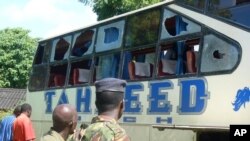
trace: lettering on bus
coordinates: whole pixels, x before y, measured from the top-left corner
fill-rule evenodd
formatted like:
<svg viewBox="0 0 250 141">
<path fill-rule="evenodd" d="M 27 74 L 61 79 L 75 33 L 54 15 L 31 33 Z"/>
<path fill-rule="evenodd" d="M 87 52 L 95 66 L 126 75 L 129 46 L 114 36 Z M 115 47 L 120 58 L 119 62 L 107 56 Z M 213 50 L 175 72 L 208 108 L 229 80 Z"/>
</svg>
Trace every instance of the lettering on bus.
<svg viewBox="0 0 250 141">
<path fill-rule="evenodd" d="M 203 78 L 197 78 L 195 79 L 179 79 L 178 85 L 179 85 L 179 93 L 169 93 L 168 91 L 176 89 L 178 86 L 174 86 L 173 82 L 169 80 L 161 81 L 156 81 L 148 82 L 148 88 L 147 101 L 143 103 L 139 93 L 145 94 L 145 83 L 137 82 L 139 83 L 130 83 L 126 86 L 125 93 L 125 106 L 124 113 L 127 115 L 131 114 L 134 115 L 140 115 L 143 111 L 143 106 L 147 106 L 147 115 L 170 115 L 170 113 L 174 111 L 172 102 L 169 98 L 169 94 L 178 95 L 179 99 L 179 105 L 176 106 L 177 109 L 173 112 L 177 112 L 179 115 L 183 115 L 187 114 L 191 115 L 200 114 L 205 111 L 209 97 L 209 94 L 206 80 Z M 79 113 L 92 114 L 94 110 L 90 109 L 95 103 L 91 103 L 92 94 L 91 87 L 86 87 L 82 88 L 76 88 L 76 101 L 75 105 Z M 56 92 L 54 91 L 46 91 L 45 94 L 46 109 L 45 113 L 51 113 L 52 111 L 53 103 Z M 72 94 L 67 94 L 65 90 L 63 90 L 59 97 L 57 104 L 69 103 L 68 96 Z M 147 102 L 147 105 L 141 105 Z"/>
</svg>

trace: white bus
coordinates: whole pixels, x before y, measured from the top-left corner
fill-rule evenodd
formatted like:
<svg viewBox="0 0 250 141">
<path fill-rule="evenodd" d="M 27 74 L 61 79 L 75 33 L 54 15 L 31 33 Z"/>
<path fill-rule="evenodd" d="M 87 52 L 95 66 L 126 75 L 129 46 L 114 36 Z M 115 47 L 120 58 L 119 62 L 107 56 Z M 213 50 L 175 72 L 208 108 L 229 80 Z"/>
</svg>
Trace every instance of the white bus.
<svg viewBox="0 0 250 141">
<path fill-rule="evenodd" d="M 113 77 L 127 80 L 125 99 L 125 110 L 120 122 L 133 141 L 205 141 L 209 140 L 224 141 L 229 141 L 229 129 L 231 124 L 250 124 L 250 78 L 248 71 L 250 64 L 248 53 L 250 53 L 250 19 L 248 13 L 250 13 L 250 0 L 166 0 L 166 1 L 108 19 L 87 27 L 40 41 L 35 57 L 28 87 L 27 102 L 31 104 L 33 109 L 32 118 L 36 133 L 38 138 L 52 127 L 52 111 L 57 104 L 69 103 L 77 107 L 79 123 L 90 123 L 92 117 L 97 114 L 95 106 L 95 89 L 93 85 L 94 81 L 108 77 Z"/>
</svg>

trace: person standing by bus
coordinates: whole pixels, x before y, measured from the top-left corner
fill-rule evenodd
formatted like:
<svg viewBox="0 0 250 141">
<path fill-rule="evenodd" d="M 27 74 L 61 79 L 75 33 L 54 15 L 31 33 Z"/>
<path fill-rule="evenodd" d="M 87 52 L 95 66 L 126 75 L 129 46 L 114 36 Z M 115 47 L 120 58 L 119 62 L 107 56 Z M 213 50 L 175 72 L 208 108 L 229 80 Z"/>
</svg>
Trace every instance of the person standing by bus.
<svg viewBox="0 0 250 141">
<path fill-rule="evenodd" d="M 72 106 L 68 104 L 63 104 L 56 106 L 56 107 L 53 112 L 52 117 L 53 123 L 53 127 L 51 127 L 51 130 L 46 133 L 41 139 L 41 141 L 66 141 L 69 136 L 70 135 L 74 133 L 76 128 L 78 115 L 76 109 Z"/>
<path fill-rule="evenodd" d="M 34 141 L 36 137 L 35 138 L 35 134 L 30 117 L 32 112 L 32 108 L 30 104 L 24 103 L 26 104 L 22 104 L 21 108 L 21 112 L 20 116 L 17 117 L 13 124 L 13 141 Z"/>
<path fill-rule="evenodd" d="M 13 137 L 13 133 L 12 129 L 13 123 L 17 116 L 18 117 L 20 115 L 21 111 L 21 106 L 19 105 L 17 106 L 16 106 L 13 112 L 13 115 L 7 116 L 2 119 L 0 126 L 0 141 L 12 141 Z"/>
<path fill-rule="evenodd" d="M 95 82 L 96 92 L 96 99 L 95 103 L 98 110 L 98 116 L 97 116 L 93 118 L 91 123 L 88 127 L 85 132 L 84 139 L 83 137 L 82 141 L 130 141 L 130 140 L 124 129 L 118 124 L 118 121 L 122 115 L 124 107 L 124 101 L 123 103 L 124 95 L 124 89 L 126 85 L 126 81 L 114 78 L 105 78 L 103 79 Z"/>
</svg>

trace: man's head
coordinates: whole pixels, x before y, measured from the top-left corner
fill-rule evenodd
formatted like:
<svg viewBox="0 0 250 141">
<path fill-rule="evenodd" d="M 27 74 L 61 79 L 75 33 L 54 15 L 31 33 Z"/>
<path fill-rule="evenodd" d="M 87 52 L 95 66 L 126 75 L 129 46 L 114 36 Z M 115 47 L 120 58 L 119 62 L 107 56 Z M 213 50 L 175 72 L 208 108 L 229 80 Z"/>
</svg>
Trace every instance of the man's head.
<svg viewBox="0 0 250 141">
<path fill-rule="evenodd" d="M 19 106 L 16 106 L 13 112 L 13 113 L 17 118 L 21 113 L 21 105 L 17 105 Z"/>
<path fill-rule="evenodd" d="M 116 111 L 120 112 L 118 114 L 118 118 L 120 118 L 123 112 L 123 105 L 124 93 L 124 89 L 126 85 L 126 81 L 124 80 L 113 78 L 105 78 L 101 80 L 95 82 L 96 92 L 96 105 L 99 114 L 106 112 L 112 111 L 115 109 L 119 109 Z"/>
<path fill-rule="evenodd" d="M 21 105 L 21 113 L 23 113 L 27 115 L 29 117 L 30 117 L 32 112 L 32 108 L 30 104 L 26 103 L 25 103 Z"/>
<path fill-rule="evenodd" d="M 58 132 L 60 132 L 65 131 L 69 133 L 67 134 L 73 134 L 77 124 L 77 120 L 78 116 L 75 107 L 72 106 L 68 104 L 63 104 L 56 106 L 53 112 L 52 118 L 53 120 L 53 128 Z"/>
</svg>

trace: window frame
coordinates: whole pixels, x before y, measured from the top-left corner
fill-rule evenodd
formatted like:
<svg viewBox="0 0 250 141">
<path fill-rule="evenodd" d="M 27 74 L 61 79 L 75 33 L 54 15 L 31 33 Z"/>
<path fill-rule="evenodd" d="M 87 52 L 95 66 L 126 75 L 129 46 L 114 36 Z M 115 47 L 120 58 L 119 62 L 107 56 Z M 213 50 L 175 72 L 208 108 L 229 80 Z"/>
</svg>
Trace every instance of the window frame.
<svg viewBox="0 0 250 141">
<path fill-rule="evenodd" d="M 52 39 L 52 45 L 50 51 L 49 63 L 62 62 L 66 60 L 68 60 L 68 59 L 70 56 L 72 45 L 73 38 L 73 34 L 71 33 L 72 34 L 68 34 L 57 37 Z M 70 38 L 69 40 L 70 42 L 68 46 L 68 48 L 66 52 L 64 53 L 64 57 L 62 59 L 58 60 L 55 59 L 57 50 L 57 45 L 61 39 L 65 40 L 66 42 L 65 38 Z M 53 43 L 56 42 L 55 44 Z M 53 59 L 52 57 L 53 55 Z M 65 56 L 66 55 L 68 56 Z"/>
<path fill-rule="evenodd" d="M 190 77 L 195 76 L 195 77 L 215 75 L 228 74 L 232 73 L 238 66 L 241 61 L 242 49 L 239 43 L 232 39 L 207 27 L 196 20 L 186 16 L 172 9 L 167 8 L 167 5 L 177 2 L 173 2 L 169 3 L 163 5 L 142 11 L 123 16 L 123 17 L 102 22 L 93 26 L 75 31 L 46 40 L 39 42 L 39 45 L 45 43 L 48 45 L 49 49 L 48 55 L 47 62 L 40 64 L 35 64 L 35 59 L 33 63 L 33 67 L 40 66 L 38 65 L 43 65 L 47 67 L 46 71 L 48 72 L 47 77 L 45 82 L 45 88 L 41 90 L 59 89 L 66 88 L 71 88 L 81 86 L 86 86 L 93 85 L 94 81 L 94 71 L 95 67 L 94 66 L 96 62 L 96 58 L 100 56 L 109 54 L 120 53 L 120 59 L 119 66 L 117 74 L 117 78 L 122 78 L 123 76 L 124 65 L 125 57 L 124 53 L 127 51 L 133 51 L 141 49 L 148 49 L 155 46 L 155 54 L 154 63 L 155 61 L 152 77 L 143 79 L 135 80 L 128 80 L 128 82 L 133 81 L 148 81 L 156 79 L 158 80 L 165 79 L 176 79 L 184 77 Z M 188 74 L 178 75 L 159 77 L 158 74 L 159 60 L 159 56 L 161 49 L 161 43 L 166 42 L 176 42 L 182 40 L 186 40 L 193 39 L 196 38 L 200 38 L 199 49 L 197 71 L 195 74 Z M 231 42 L 239 47 L 239 59 L 235 66 L 231 70 L 225 71 L 202 73 L 200 71 L 204 36 L 210 32 L 219 36 L 224 39 L 228 40 L 231 44 Z M 128 26 L 128 18 L 132 16 L 136 16 L 137 14 L 141 14 L 157 9 L 158 9 L 160 13 L 159 25 L 157 33 L 158 33 L 156 41 L 153 43 L 151 43 L 129 47 L 125 47 L 126 38 L 125 40 L 126 33 Z M 170 11 L 185 18 L 198 25 L 202 27 L 200 32 L 191 33 L 178 36 L 167 39 L 161 39 L 161 32 L 163 27 L 162 24 L 164 17 L 163 15 L 166 8 Z M 103 26 L 118 22 L 124 20 L 124 32 L 121 41 L 121 47 L 114 49 L 98 52 L 96 52 L 96 45 L 98 33 L 99 28 Z M 95 32 L 93 44 L 93 52 L 89 54 L 78 57 L 71 57 L 71 53 L 73 46 L 73 41 L 77 33 L 88 30 L 91 29 L 96 29 Z M 92 60 L 91 67 L 91 78 L 89 82 L 84 84 L 76 85 L 69 85 L 70 74 L 71 68 L 71 63 L 79 61 L 85 59 Z M 52 41 L 61 37 L 66 37 L 71 35 L 71 43 L 69 49 L 70 54 L 67 59 L 52 62 L 50 61 L 52 49 Z M 51 66 L 59 65 L 63 64 L 67 65 L 66 76 L 65 81 L 65 85 L 61 87 L 48 87 L 50 71 L 49 71 Z M 42 89 L 29 90 L 32 91 L 39 91 Z"/>
<path fill-rule="evenodd" d="M 126 18 L 126 22 L 125 31 L 123 42 L 124 42 L 123 47 L 125 49 L 134 48 L 138 48 L 154 45 L 156 45 L 158 42 L 161 30 L 160 31 L 161 27 L 161 22 L 163 13 L 162 12 L 162 7 L 165 6 L 164 4 L 163 6 L 161 6 L 150 9 L 143 11 L 130 15 L 129 14 Z M 137 16 L 140 16 L 146 14 L 147 12 L 151 12 L 152 11 L 159 11 L 159 25 L 156 37 L 157 37 L 155 41 L 151 43 L 152 42 L 148 43 L 138 44 L 133 43 L 133 45 L 126 45 L 128 39 L 126 39 L 127 35 L 129 34 L 127 30 L 128 30 L 129 26 L 129 22 L 130 18 Z"/>
<path fill-rule="evenodd" d="M 92 71 L 96 71 L 95 72 L 95 79 L 93 75 L 92 78 L 93 76 L 93 80 L 92 82 L 95 83 L 93 82 L 94 80 L 98 80 L 100 79 L 96 79 L 97 77 L 97 71 L 96 69 L 97 57 L 99 62 L 99 57 L 104 56 L 116 55 L 114 54 L 119 55 L 119 61 L 118 68 L 117 77 L 115 78 L 120 78 L 121 76 L 121 70 L 122 72 L 121 67 L 121 65 L 123 62 L 122 63 L 123 59 L 122 51 L 121 49 L 117 49 L 117 50 L 108 51 L 97 53 L 96 52 L 94 56 L 93 54 L 93 61 L 92 65 L 93 63 Z M 99 64 L 98 65 L 99 67 Z"/>
<path fill-rule="evenodd" d="M 236 41 L 235 40 L 228 37 L 227 36 L 220 33 L 214 30 L 210 29 L 207 28 L 205 32 L 204 32 L 202 45 L 204 41 L 204 37 L 207 35 L 212 34 L 218 38 L 229 44 L 230 43 L 235 46 L 238 51 L 238 59 L 236 63 L 232 69 L 218 71 L 206 72 L 201 72 L 201 68 L 199 70 L 200 75 L 203 76 L 219 75 L 224 74 L 230 74 L 234 72 L 239 65 L 241 61 L 242 55 L 242 48 L 240 44 Z M 201 62 L 203 51 L 203 45 L 200 47 L 202 47 L 201 50 L 202 48 L 200 55 L 200 60 L 199 58 L 200 64 L 200 68 L 202 62 Z"/>
<path fill-rule="evenodd" d="M 124 18 L 119 18 L 121 19 L 113 20 L 114 21 L 104 23 L 97 26 L 96 34 L 94 51 L 95 53 L 99 53 L 107 51 L 118 50 L 122 48 L 123 44 L 123 40 L 125 35 L 125 31 L 126 19 Z M 100 33 L 103 32 L 104 32 L 105 27 L 108 28 L 112 27 L 115 26 L 119 29 L 121 28 L 121 34 L 118 35 L 118 40 L 113 43 L 106 44 L 104 43 L 105 37 L 105 33 Z M 100 46 L 108 46 L 110 45 L 113 47 L 106 49 L 100 48 Z M 103 41 L 101 44 L 99 41 L 99 40 Z M 99 37 L 102 39 L 97 39 Z"/>
<path fill-rule="evenodd" d="M 93 54 L 95 49 L 95 43 L 97 36 L 97 31 L 96 27 L 91 27 L 93 28 L 88 28 L 77 31 L 72 33 L 72 43 L 70 49 L 70 53 L 68 58 L 71 60 L 77 58 L 82 58 L 89 55 Z M 87 50 L 86 53 L 88 54 L 84 54 L 81 56 L 74 56 L 72 55 L 72 51 L 76 43 L 77 39 L 81 34 L 86 32 L 88 31 L 90 30 L 94 31 L 92 38 L 93 41 L 92 42 L 90 46 L 91 49 L 92 47 L 92 52 L 91 50 L 89 54 Z"/>
<path fill-rule="evenodd" d="M 66 84 L 66 87 L 73 87 L 86 86 L 92 83 L 93 79 L 94 76 L 93 76 L 95 72 L 94 71 L 94 67 L 93 69 L 94 65 L 93 66 L 94 62 L 94 58 L 93 60 L 94 57 L 90 54 L 83 57 L 80 57 L 72 59 L 69 61 L 69 65 L 68 69 L 67 78 L 68 80 Z M 88 82 L 74 85 L 75 84 L 70 84 L 70 80 L 69 82 L 71 76 L 72 66 L 73 63 L 81 62 L 82 61 L 86 61 L 84 60 L 89 60 L 91 61 L 90 68 L 90 75 L 89 80 Z"/>
<path fill-rule="evenodd" d="M 234 22 L 231 20 L 218 15 L 213 14 L 209 9 L 209 0 L 206 0 L 204 9 L 202 10 L 199 9 L 192 6 L 190 6 L 181 2 L 177 1 L 173 2 L 176 4 L 182 7 L 189 9 L 193 11 L 198 12 L 202 14 L 204 14 L 208 16 L 221 21 L 228 24 L 241 29 L 246 31 L 250 32 L 250 27 L 245 26 L 241 24 L 239 24 L 235 22 Z"/>
</svg>

